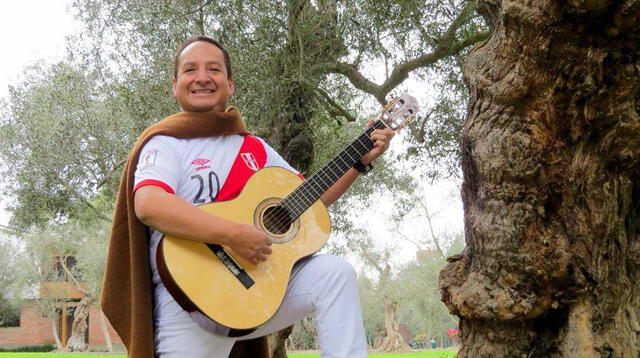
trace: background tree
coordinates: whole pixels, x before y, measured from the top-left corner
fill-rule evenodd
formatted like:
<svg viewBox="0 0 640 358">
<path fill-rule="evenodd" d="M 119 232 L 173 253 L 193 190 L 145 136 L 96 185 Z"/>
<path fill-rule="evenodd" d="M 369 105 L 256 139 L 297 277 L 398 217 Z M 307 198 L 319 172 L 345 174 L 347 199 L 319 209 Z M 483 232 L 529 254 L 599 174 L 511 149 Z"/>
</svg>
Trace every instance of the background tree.
<svg viewBox="0 0 640 358">
<path fill-rule="evenodd" d="M 16 265 L 12 267 L 15 275 L 13 283 L 16 288 L 16 295 L 20 297 L 30 297 L 38 306 L 41 314 L 51 321 L 54 335 L 58 348 L 70 351 L 84 351 L 88 348 L 85 339 L 89 307 L 95 303 L 101 289 L 106 246 L 107 242 L 106 237 L 109 227 L 101 219 L 88 220 L 72 221 L 58 227 L 52 227 L 46 230 L 33 230 L 20 236 L 24 250 L 20 250 L 17 256 Z M 51 286 L 45 283 L 65 281 L 71 288 L 82 293 L 83 297 L 80 301 L 74 304 L 74 317 L 72 325 L 72 334 L 64 348 L 57 330 L 60 309 L 66 309 L 65 303 L 70 303 L 73 299 L 60 297 L 58 292 L 49 291 Z M 99 322 L 109 350 L 112 350 L 105 322 L 101 320 Z"/>
<path fill-rule="evenodd" d="M 408 76 L 415 77 L 434 98 L 423 105 L 425 113 L 411 130 L 409 156 L 413 156 L 416 167 L 434 177 L 441 172 L 438 166 L 444 163 L 447 175 L 455 174 L 459 151 L 456 133 L 460 127 L 465 93 L 460 81 L 459 64 L 471 45 L 489 36 L 474 12 L 475 2 L 461 1 L 432 2 L 410 1 L 356 1 L 352 2 L 291 0 L 283 2 L 245 1 L 177 1 L 156 3 L 103 0 L 75 0 L 73 9 L 87 27 L 69 42 L 69 55 L 64 62 L 39 71 L 32 69 L 26 81 L 12 89 L 9 106 L 3 109 L 0 154 L 6 162 L 16 163 L 15 167 L 5 172 L 14 201 L 12 224 L 24 229 L 45 228 L 52 224 L 62 225 L 85 214 L 88 207 L 94 218 L 108 222 L 121 166 L 135 138 L 145 127 L 178 110 L 168 84 L 173 75 L 172 58 L 177 43 L 194 34 L 207 34 L 219 39 L 231 50 L 237 87 L 234 103 L 241 108 L 252 130 L 272 142 L 295 167 L 307 172 L 323 163 L 342 133 L 349 133 L 360 127 L 372 113 L 371 98 L 382 104 L 391 93 L 401 91 Z M 346 223 L 343 209 L 332 208 L 336 221 Z M 385 188 L 374 184 L 360 193 L 366 196 Z M 392 170 L 382 172 L 382 181 L 396 180 Z"/>
<path fill-rule="evenodd" d="M 17 294 L 15 285 L 16 277 L 15 268 L 17 247 L 9 241 L 5 233 L 0 230 L 0 326 L 14 326 L 19 323 L 21 306 L 22 306 L 21 297 Z"/>
<path fill-rule="evenodd" d="M 470 89 L 469 109 L 463 132 L 463 196 L 467 245 L 462 255 L 452 257 L 440 280 L 443 299 L 451 311 L 460 317 L 463 346 L 458 357 L 634 357 L 640 355 L 640 281 L 636 279 L 640 269 L 640 165 L 640 1 L 555 2 L 551 1 L 503 1 L 479 1 L 479 10 L 493 27 L 493 34 L 487 42 L 474 48 L 466 62 L 465 76 Z"/>
<path fill-rule="evenodd" d="M 383 314 L 382 320 L 376 320 L 375 333 L 373 348 L 385 352 L 395 351 L 406 347 L 406 343 L 400 333 L 397 312 L 404 292 L 396 283 L 390 260 L 391 252 L 391 248 L 375 248 L 370 237 L 361 241 L 360 251 L 360 255 L 363 259 L 365 264 L 374 271 L 374 275 L 377 279 L 372 291 L 377 301 L 377 306 L 373 309 L 382 310 Z"/>
</svg>

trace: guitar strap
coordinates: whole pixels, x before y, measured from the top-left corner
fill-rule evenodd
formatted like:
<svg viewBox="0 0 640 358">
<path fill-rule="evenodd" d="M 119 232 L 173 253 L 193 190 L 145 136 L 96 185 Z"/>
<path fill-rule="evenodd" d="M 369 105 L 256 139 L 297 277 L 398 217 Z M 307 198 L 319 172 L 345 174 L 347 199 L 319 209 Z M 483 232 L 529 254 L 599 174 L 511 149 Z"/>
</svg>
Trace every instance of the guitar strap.
<svg viewBox="0 0 640 358">
<path fill-rule="evenodd" d="M 258 170 L 265 166 L 267 158 L 266 151 L 262 142 L 256 137 L 246 135 L 237 156 L 224 184 L 223 185 L 214 201 L 218 202 L 231 200 L 235 198 L 239 195 L 249 178 Z"/>
</svg>

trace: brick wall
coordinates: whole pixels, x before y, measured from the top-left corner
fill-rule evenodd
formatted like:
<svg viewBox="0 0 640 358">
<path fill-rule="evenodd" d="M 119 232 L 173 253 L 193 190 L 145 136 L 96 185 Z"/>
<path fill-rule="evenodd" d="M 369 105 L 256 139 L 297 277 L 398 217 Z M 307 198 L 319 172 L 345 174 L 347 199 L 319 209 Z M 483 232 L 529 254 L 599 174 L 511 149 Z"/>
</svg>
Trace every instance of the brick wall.
<svg viewBox="0 0 640 358">
<path fill-rule="evenodd" d="M 40 315 L 38 311 L 38 307 L 34 304 L 26 306 L 21 312 L 20 327 L 16 327 L 0 328 L 0 346 L 13 347 L 46 344 L 55 342 L 52 331 L 52 325 L 50 320 Z"/>
<path fill-rule="evenodd" d="M 100 324 L 101 314 L 95 306 L 92 306 L 89 311 L 89 346 L 101 346 L 106 345 L 104 334 L 101 328 Z M 111 339 L 112 345 L 122 345 L 122 342 L 114 329 L 106 318 L 103 319 L 107 327 L 107 330 Z"/>
<path fill-rule="evenodd" d="M 32 303 L 24 307 L 21 312 L 20 327 L 14 327 L 0 328 L 0 347 L 15 347 L 46 344 L 48 343 L 55 344 L 55 340 L 53 334 L 51 321 L 40 315 L 36 304 Z M 102 348 L 106 346 L 106 342 L 100 324 L 100 318 L 99 313 L 96 307 L 92 306 L 89 311 L 89 346 Z M 115 350 L 122 350 L 123 346 L 121 340 L 106 318 L 105 322 Z"/>
</svg>

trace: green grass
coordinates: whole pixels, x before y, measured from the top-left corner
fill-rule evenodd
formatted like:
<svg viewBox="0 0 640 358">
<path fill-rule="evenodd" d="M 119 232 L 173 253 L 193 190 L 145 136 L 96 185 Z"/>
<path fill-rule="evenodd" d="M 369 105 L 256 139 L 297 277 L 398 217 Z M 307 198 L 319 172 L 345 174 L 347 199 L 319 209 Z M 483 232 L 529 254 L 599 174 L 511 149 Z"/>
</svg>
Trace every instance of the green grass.
<svg viewBox="0 0 640 358">
<path fill-rule="evenodd" d="M 456 356 L 456 352 L 448 351 L 436 351 L 432 352 L 422 352 L 400 353 L 372 353 L 367 356 L 370 358 L 453 358 Z M 288 354 L 288 358 L 320 358 L 320 355 L 317 353 L 300 353 L 296 354 Z"/>
<path fill-rule="evenodd" d="M 397 353 L 371 353 L 367 356 L 370 358 L 453 358 L 456 356 L 456 352 L 452 351 L 425 351 L 423 352 Z M 290 358 L 320 358 L 320 355 L 317 353 L 297 353 L 295 354 L 291 353 L 287 355 Z"/>
<path fill-rule="evenodd" d="M 0 358 L 126 358 L 125 354 L 101 354 L 71 353 L 0 353 Z M 369 354 L 369 358 L 452 358 L 456 356 L 456 353 L 451 351 L 437 351 L 433 352 L 423 352 L 401 353 L 375 353 Z M 320 358 L 320 353 L 290 353 L 288 358 Z"/>
<path fill-rule="evenodd" d="M 121 354 L 94 354 L 72 353 L 8 353 L 0 353 L 0 358 L 126 358 L 126 356 Z M 376 353 L 370 354 L 368 358 L 451 358 L 455 357 L 456 353 L 452 351 L 426 351 L 424 352 L 398 353 L 385 353 L 387 354 Z M 289 358 L 318 358 L 321 356 L 317 353 L 293 353 L 288 354 Z"/>
</svg>

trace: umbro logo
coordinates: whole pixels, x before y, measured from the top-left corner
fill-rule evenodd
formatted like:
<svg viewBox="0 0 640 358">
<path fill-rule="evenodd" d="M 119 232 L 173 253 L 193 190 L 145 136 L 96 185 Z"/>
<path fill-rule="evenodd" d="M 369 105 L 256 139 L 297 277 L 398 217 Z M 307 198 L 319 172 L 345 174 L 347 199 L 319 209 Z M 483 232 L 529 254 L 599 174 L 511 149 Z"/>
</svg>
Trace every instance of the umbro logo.
<svg viewBox="0 0 640 358">
<path fill-rule="evenodd" d="M 210 160 L 209 159 L 199 158 L 194 160 L 193 160 L 191 164 L 197 165 L 200 166 L 204 165 L 210 162 Z"/>
<path fill-rule="evenodd" d="M 197 158 L 191 162 L 191 164 L 199 166 L 195 169 L 198 171 L 204 169 L 210 168 L 209 164 L 208 166 L 207 164 L 212 161 L 211 160 L 203 158 Z"/>
</svg>

